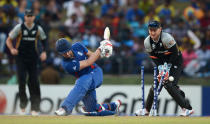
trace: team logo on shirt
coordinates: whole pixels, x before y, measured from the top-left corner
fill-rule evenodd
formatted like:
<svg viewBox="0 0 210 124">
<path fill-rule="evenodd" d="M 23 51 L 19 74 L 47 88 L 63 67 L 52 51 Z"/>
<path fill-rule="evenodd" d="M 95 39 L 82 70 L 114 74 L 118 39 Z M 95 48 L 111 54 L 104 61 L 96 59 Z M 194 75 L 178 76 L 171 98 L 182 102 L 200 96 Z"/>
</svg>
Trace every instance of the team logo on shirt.
<svg viewBox="0 0 210 124">
<path fill-rule="evenodd" d="M 162 47 L 162 43 L 160 43 L 160 47 Z"/>
<path fill-rule="evenodd" d="M 33 30 L 32 32 L 33 36 L 36 32 L 36 30 Z"/>
<path fill-rule="evenodd" d="M 84 53 L 78 52 L 78 55 L 82 56 L 83 54 Z"/>
<path fill-rule="evenodd" d="M 156 47 L 156 45 L 154 44 L 152 44 L 152 49 L 155 49 Z"/>
<path fill-rule="evenodd" d="M 176 42 L 172 40 L 172 41 L 169 42 L 169 45 L 172 45 Z"/>
<path fill-rule="evenodd" d="M 76 71 L 76 66 L 74 66 L 73 69 L 74 70 Z"/>
<path fill-rule="evenodd" d="M 23 33 L 23 35 L 28 35 L 28 31 L 26 30 L 24 30 Z"/>
</svg>

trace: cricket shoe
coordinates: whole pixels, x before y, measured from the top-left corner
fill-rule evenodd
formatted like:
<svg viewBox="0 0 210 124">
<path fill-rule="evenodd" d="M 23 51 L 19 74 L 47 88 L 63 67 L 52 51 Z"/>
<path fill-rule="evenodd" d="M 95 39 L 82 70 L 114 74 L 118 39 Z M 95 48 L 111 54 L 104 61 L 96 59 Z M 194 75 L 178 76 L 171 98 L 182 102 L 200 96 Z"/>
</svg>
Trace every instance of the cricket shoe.
<svg viewBox="0 0 210 124">
<path fill-rule="evenodd" d="M 26 113 L 25 109 L 21 109 L 19 113 L 19 115 L 26 115 Z"/>
<path fill-rule="evenodd" d="M 41 114 L 38 112 L 33 110 L 32 112 L 31 110 L 31 115 L 34 116 L 39 116 Z"/>
<path fill-rule="evenodd" d="M 180 116 L 186 116 L 184 117 L 192 115 L 194 112 L 193 108 L 192 110 L 191 110 L 183 108 L 181 113 Z"/>
<path fill-rule="evenodd" d="M 122 104 L 120 100 L 118 100 L 114 102 L 116 105 L 117 106 L 115 110 L 117 115 L 118 113 L 119 115 L 119 109 L 121 105 Z"/>
<path fill-rule="evenodd" d="M 59 109 L 55 111 L 55 114 L 59 116 L 66 116 L 67 114 L 64 108 L 59 108 Z"/>
<path fill-rule="evenodd" d="M 138 109 L 134 114 L 137 116 L 148 116 L 149 114 L 149 112 L 145 109 Z"/>
</svg>

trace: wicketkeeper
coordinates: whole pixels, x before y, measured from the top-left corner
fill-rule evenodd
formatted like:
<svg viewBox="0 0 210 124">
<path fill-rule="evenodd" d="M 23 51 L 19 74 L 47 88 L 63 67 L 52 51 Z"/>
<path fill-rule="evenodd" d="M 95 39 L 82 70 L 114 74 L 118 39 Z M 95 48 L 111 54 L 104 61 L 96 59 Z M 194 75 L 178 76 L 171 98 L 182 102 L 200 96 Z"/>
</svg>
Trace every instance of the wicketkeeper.
<svg viewBox="0 0 210 124">
<path fill-rule="evenodd" d="M 94 52 L 89 51 L 88 49 L 79 42 L 76 43 L 72 45 L 66 39 L 62 38 L 63 39 L 59 39 L 56 43 L 56 50 L 63 56 L 62 65 L 65 71 L 74 76 L 77 78 L 74 88 L 72 89 L 67 97 L 61 105 L 61 107 L 56 111 L 55 112 L 56 115 L 62 116 L 71 114 L 74 107 L 81 99 L 84 104 L 84 110 L 86 114 L 86 115 L 95 116 L 101 116 L 112 115 L 117 113 L 121 104 L 120 100 L 118 100 L 109 104 L 97 104 L 96 95 L 96 91 L 95 89 L 101 86 L 103 79 L 103 73 L 101 68 L 96 64 L 95 65 L 95 61 L 101 57 L 107 57 L 111 56 L 112 52 L 112 45 L 110 41 L 106 40 L 102 41 L 100 47 Z"/>
<path fill-rule="evenodd" d="M 157 66 L 163 65 L 165 62 L 169 64 L 171 66 L 170 71 L 169 73 L 166 73 L 164 80 L 163 86 L 176 102 L 182 109 L 181 117 L 182 116 L 187 116 L 192 115 L 194 111 L 189 103 L 185 98 L 185 93 L 181 90 L 177 84 L 182 71 L 182 65 L 183 61 L 181 51 L 179 50 L 175 40 L 174 39 L 171 35 L 167 33 L 162 31 L 162 29 L 161 24 L 157 21 L 150 21 L 148 25 L 149 32 L 149 36 L 144 40 L 144 44 L 146 52 L 149 53 L 150 57 L 156 65 Z M 150 89 L 146 102 L 146 115 L 148 115 L 151 109 L 153 103 L 154 91 L 153 85 Z M 135 113 L 137 116 L 142 115 L 142 109 L 138 110 Z M 158 82 L 160 82 L 160 79 L 163 73 L 158 72 L 160 74 L 156 77 L 158 78 Z M 168 80 L 169 76 L 173 77 L 171 81 Z"/>
</svg>

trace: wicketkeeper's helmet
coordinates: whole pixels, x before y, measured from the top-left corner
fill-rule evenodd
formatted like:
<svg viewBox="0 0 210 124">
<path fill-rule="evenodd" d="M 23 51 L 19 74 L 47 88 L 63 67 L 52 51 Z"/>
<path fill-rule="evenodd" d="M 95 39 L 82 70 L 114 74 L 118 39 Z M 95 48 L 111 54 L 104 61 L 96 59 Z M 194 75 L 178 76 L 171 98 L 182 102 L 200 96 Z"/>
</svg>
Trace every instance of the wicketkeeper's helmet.
<svg viewBox="0 0 210 124">
<path fill-rule="evenodd" d="M 71 50 L 71 46 L 72 46 L 70 42 L 64 38 L 60 38 L 62 39 L 58 39 L 56 42 L 56 50 L 59 54 L 63 54 Z"/>
</svg>

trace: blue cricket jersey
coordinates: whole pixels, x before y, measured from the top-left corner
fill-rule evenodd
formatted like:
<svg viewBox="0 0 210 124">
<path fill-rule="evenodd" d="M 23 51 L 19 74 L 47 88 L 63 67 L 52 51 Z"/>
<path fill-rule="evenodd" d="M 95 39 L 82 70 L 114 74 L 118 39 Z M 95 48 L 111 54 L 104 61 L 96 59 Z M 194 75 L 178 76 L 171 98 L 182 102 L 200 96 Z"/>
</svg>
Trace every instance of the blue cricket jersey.
<svg viewBox="0 0 210 124">
<path fill-rule="evenodd" d="M 61 62 L 63 69 L 64 67 L 64 70 L 70 74 L 71 74 L 76 77 L 78 78 L 79 77 L 85 74 L 87 74 L 91 72 L 96 66 L 97 68 L 97 64 L 94 63 L 94 64 L 79 71 L 80 67 L 80 65 L 79 61 L 85 60 L 89 58 L 88 57 L 86 54 L 88 53 L 88 49 L 83 45 L 79 42 L 78 42 L 74 44 L 73 44 L 71 49 L 74 55 L 74 58 L 63 58 L 62 63 Z"/>
</svg>

